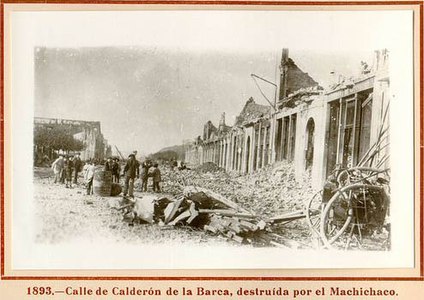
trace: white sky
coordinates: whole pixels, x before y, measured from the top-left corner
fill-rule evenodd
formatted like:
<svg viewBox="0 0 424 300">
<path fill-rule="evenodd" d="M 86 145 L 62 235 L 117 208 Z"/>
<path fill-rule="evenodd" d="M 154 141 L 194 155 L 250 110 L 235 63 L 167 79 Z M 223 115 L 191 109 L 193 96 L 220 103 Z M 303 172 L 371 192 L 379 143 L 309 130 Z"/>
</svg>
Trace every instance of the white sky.
<svg viewBox="0 0 424 300">
<path fill-rule="evenodd" d="M 183 139 L 190 139 L 200 134 L 204 123 L 210 119 L 216 124 L 222 111 L 227 113 L 227 123 L 231 125 L 247 99 L 252 95 L 258 103 L 266 104 L 250 77 L 250 72 L 275 80 L 275 59 L 283 47 L 290 49 L 290 55 L 301 68 L 325 86 L 329 83 L 329 72 L 333 70 L 348 75 L 355 75 L 361 59 L 370 62 L 374 50 L 391 47 L 405 32 L 396 27 L 395 19 L 401 21 L 408 15 L 387 11 L 296 12 L 278 11 L 157 11 L 92 12 L 15 12 L 14 21 L 28 24 L 18 38 L 26 39 L 25 44 L 50 48 L 107 47 L 131 46 L 140 49 L 150 49 L 165 53 L 180 53 L 180 57 L 170 54 L 168 58 L 178 71 L 187 66 L 187 62 L 194 61 L 190 69 L 182 73 L 192 90 L 179 93 L 177 89 L 157 95 L 139 93 L 149 84 L 151 89 L 166 82 L 175 82 L 174 73 L 135 70 L 131 72 L 114 72 L 116 80 L 109 78 L 104 87 L 100 85 L 88 87 L 77 80 L 68 82 L 67 88 L 57 82 L 58 77 L 65 81 L 67 77 L 83 78 L 66 66 L 50 68 L 52 82 L 45 82 L 53 98 L 44 97 L 35 100 L 35 115 L 38 116 L 101 121 L 104 135 L 111 145 L 115 144 L 123 151 L 139 150 L 142 154 L 156 151 L 163 147 L 181 143 Z M 125 85 L 117 85 L 114 90 L 108 91 L 109 81 L 131 80 L 135 73 L 156 78 L 154 82 L 145 83 L 141 81 L 139 90 Z M 171 114 L 175 107 L 164 103 L 174 103 L 180 111 L 191 111 L 190 115 Z M 155 100 L 158 109 L 144 112 L 139 108 L 150 104 Z M 84 82 L 90 81 L 90 70 L 85 70 Z M 215 74 L 206 77 L 202 84 L 202 74 Z M 76 61 L 75 66 L 84 65 L 84 61 Z M 199 55 L 204 56 L 204 60 L 193 58 Z M 93 78 L 97 76 L 95 69 L 92 73 Z M 159 107 L 165 113 L 161 117 Z M 273 96 L 268 86 L 268 95 Z M 114 103 L 121 106 L 108 106 Z M 246 67 L 246 62 L 252 65 Z M 221 61 L 221 65 L 214 62 Z"/>
</svg>

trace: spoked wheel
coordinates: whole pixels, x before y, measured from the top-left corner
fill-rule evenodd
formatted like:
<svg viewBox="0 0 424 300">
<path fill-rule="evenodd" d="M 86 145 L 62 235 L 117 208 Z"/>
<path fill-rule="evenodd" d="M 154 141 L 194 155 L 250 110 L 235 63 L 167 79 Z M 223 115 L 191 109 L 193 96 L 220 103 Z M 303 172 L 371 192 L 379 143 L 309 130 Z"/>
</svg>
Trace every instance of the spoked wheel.
<svg viewBox="0 0 424 300">
<path fill-rule="evenodd" d="M 323 242 L 327 248 L 347 249 L 372 249 L 378 247 L 370 237 L 373 233 L 375 229 L 383 225 L 386 212 L 388 199 L 383 187 L 374 185 L 364 184 L 352 184 L 337 191 L 327 204 L 323 212 L 320 225 L 320 235 Z"/>
<path fill-rule="evenodd" d="M 306 204 L 306 212 L 305 210 L 306 219 L 307 223 L 310 228 L 311 232 L 319 236 L 320 221 L 321 215 L 323 209 L 322 200 L 323 191 L 321 190 L 314 194 L 314 196 L 310 198 Z"/>
<path fill-rule="evenodd" d="M 347 184 L 358 184 L 356 183 L 369 184 L 374 183 L 378 180 L 378 176 L 383 174 L 387 175 L 388 169 L 379 169 L 367 167 L 356 167 L 344 170 L 338 175 L 337 180 L 339 186 L 344 186 Z"/>
</svg>

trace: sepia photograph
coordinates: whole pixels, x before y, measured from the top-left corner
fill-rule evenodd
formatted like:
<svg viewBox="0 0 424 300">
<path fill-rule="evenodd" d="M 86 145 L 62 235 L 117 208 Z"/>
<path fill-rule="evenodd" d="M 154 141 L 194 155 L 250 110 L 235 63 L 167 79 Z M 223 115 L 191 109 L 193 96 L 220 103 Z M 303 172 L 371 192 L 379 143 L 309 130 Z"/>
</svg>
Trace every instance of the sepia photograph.
<svg viewBox="0 0 424 300">
<path fill-rule="evenodd" d="M 242 268 L 305 267 L 314 268 L 411 266 L 414 258 L 412 151 L 404 155 L 400 147 L 412 145 L 413 136 L 406 133 L 412 122 L 412 96 L 411 35 L 405 35 L 412 21 L 411 14 L 399 12 L 171 11 L 150 10 L 126 12 L 50 12 L 16 13 L 12 27 L 16 31 L 12 64 L 15 70 L 32 69 L 16 81 L 25 83 L 15 88 L 15 98 L 33 98 L 21 112 L 30 118 L 19 136 L 16 151 L 25 151 L 22 161 L 14 167 L 27 184 L 15 194 L 14 203 L 14 265 L 20 268 Z M 405 26 L 394 27 L 393 18 L 405 21 Z M 404 39 L 393 47 L 392 35 Z M 30 31 L 21 24 L 34 24 Z M 143 257 L 133 261 L 140 251 Z M 34 251 L 28 255 L 28 244 Z M 401 113 L 399 100 L 404 102 Z"/>
<path fill-rule="evenodd" d="M 297 55 L 284 48 L 278 53 L 222 53 L 210 51 L 203 53 L 129 47 L 103 48 L 52 48 L 36 47 L 35 52 L 34 180 L 35 196 L 41 231 L 37 235 L 37 241 L 54 243 L 82 237 L 107 238 L 137 243 L 162 242 L 226 243 L 230 246 L 271 247 L 303 249 L 333 247 L 352 250 L 390 250 L 390 168 L 389 107 L 390 100 L 389 53 L 386 49 L 371 51 L 367 57 L 339 68 L 337 62 L 350 58 L 340 54 L 320 56 L 308 51 Z M 301 69 L 293 57 L 297 57 L 305 69 Z M 308 71 L 323 77 L 314 79 Z"/>
</svg>

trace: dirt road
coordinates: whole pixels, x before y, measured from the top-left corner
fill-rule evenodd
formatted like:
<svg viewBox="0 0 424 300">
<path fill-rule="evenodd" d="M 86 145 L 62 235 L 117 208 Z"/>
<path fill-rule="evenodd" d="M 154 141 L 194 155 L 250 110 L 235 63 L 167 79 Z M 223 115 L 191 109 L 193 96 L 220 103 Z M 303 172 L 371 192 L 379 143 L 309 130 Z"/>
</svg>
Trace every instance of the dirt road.
<svg viewBox="0 0 424 300">
<path fill-rule="evenodd" d="M 123 220 L 122 213 L 110 208 L 108 204 L 108 198 L 93 195 L 87 196 L 81 184 L 69 189 L 61 184 L 53 184 L 53 175 L 49 169 L 35 168 L 34 187 L 36 210 L 36 218 L 39 229 L 36 238 L 36 242 L 47 243 L 71 242 L 79 239 L 98 241 L 104 240 L 136 244 L 155 244 L 167 242 L 180 243 L 194 243 L 199 244 L 208 242 L 212 240 L 216 243 L 226 243 L 224 241 L 214 238 L 199 230 L 194 230 L 188 227 L 181 227 L 173 229 L 163 228 L 156 224 L 135 224 L 131 226 Z"/>
<path fill-rule="evenodd" d="M 191 227 L 164 227 L 157 224 L 130 224 L 124 221 L 121 212 L 111 208 L 108 202 L 119 197 L 101 197 L 94 195 L 86 196 L 84 187 L 81 183 L 68 189 L 62 184 L 54 184 L 52 171 L 47 168 L 35 168 L 34 175 L 34 186 L 38 228 L 37 241 L 43 243 L 52 243 L 71 242 L 75 240 L 109 241 L 136 244 L 180 243 L 209 244 L 222 244 L 239 247 L 240 245 Z M 210 189 L 241 205 L 246 209 L 265 218 L 273 216 L 286 212 L 302 209 L 303 205 L 302 199 L 309 197 L 311 189 L 295 183 L 292 174 L 283 168 L 263 171 L 252 175 L 242 176 L 221 172 L 172 171 L 164 167 L 162 188 L 171 197 L 181 192 L 184 184 L 192 184 Z M 297 242 L 303 248 L 310 248 L 313 244 L 310 232 L 305 220 L 298 220 L 284 225 L 278 229 L 278 233 L 289 239 Z M 136 181 L 136 190 L 139 189 L 140 182 Z M 141 197 L 142 193 L 136 192 L 136 196 Z M 247 247 L 251 245 L 241 245 Z"/>
</svg>

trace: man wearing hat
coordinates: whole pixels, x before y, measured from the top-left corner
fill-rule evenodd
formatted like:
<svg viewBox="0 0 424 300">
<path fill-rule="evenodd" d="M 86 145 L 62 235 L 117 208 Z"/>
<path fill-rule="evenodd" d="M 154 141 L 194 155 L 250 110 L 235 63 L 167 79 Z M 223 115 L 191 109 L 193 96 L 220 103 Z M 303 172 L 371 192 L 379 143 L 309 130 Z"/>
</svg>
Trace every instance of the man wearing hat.
<svg viewBox="0 0 424 300">
<path fill-rule="evenodd" d="M 104 167 L 104 171 L 108 171 L 112 172 L 113 164 L 113 162 L 112 157 L 108 157 Z"/>
<path fill-rule="evenodd" d="M 150 160 L 145 160 L 142 164 L 142 173 L 141 177 L 142 185 L 142 191 L 147 192 L 147 188 L 149 175 L 149 170 L 152 165 Z"/>
<path fill-rule="evenodd" d="M 130 154 L 126 163 L 124 170 L 125 177 L 124 196 L 128 195 L 126 194 L 128 193 L 130 197 L 133 197 L 134 183 L 135 177 L 136 179 L 139 175 L 139 168 L 140 164 L 139 163 L 136 159 L 134 154 Z"/>
<path fill-rule="evenodd" d="M 121 168 L 119 163 L 119 159 L 115 157 L 112 162 L 112 178 L 114 183 L 119 183 L 119 180 Z"/>
</svg>

